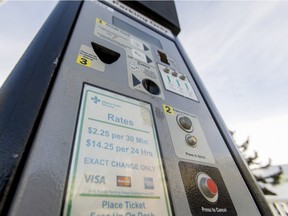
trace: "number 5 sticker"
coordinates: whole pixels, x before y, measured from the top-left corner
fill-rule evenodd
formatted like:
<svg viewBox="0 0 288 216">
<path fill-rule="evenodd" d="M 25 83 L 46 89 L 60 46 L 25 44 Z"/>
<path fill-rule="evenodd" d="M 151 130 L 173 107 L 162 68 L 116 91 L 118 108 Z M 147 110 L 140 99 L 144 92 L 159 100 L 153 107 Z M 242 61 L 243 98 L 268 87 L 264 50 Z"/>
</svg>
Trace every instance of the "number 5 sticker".
<svg viewBox="0 0 288 216">
<path fill-rule="evenodd" d="M 165 113 L 173 115 L 174 114 L 174 110 L 173 107 L 163 104 L 163 108 Z"/>
</svg>

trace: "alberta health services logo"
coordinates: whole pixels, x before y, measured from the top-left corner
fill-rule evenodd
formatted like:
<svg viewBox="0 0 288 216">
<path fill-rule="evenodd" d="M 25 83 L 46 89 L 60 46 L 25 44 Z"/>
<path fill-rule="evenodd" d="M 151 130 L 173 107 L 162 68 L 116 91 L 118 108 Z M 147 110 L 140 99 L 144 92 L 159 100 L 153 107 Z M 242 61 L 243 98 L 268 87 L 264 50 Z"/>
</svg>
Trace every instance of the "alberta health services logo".
<svg viewBox="0 0 288 216">
<path fill-rule="evenodd" d="M 108 101 L 103 100 L 103 98 L 100 99 L 99 96 L 95 95 L 96 96 L 93 96 L 90 98 L 94 105 L 96 105 L 101 104 L 101 105 L 106 107 L 109 108 L 116 109 L 114 108 L 118 109 L 123 107 L 122 106 L 114 100 L 115 101 L 107 100 Z M 109 97 L 108 95 L 107 97 Z"/>
<path fill-rule="evenodd" d="M 91 99 L 94 103 L 95 104 L 100 103 L 102 101 L 96 96 L 92 97 Z"/>
</svg>

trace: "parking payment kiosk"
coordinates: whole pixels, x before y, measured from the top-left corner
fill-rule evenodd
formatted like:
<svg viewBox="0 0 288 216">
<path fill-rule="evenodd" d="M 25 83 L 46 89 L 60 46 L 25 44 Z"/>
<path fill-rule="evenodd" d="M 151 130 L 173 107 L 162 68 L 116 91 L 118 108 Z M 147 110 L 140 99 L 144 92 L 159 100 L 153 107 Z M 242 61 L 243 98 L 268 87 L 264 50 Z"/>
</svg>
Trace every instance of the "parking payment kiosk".
<svg viewBox="0 0 288 216">
<path fill-rule="evenodd" d="M 22 151 L 15 156 L 21 158 L 11 171 L 9 184 L 4 187 L 2 205 L 4 213 L 11 216 L 27 215 L 104 216 L 162 216 L 177 215 L 182 216 L 215 215 L 245 216 L 270 215 L 269 209 L 261 193 L 239 154 L 230 136 L 197 74 L 176 37 L 180 30 L 174 2 L 144 2 L 96 1 L 60 2 L 39 34 L 47 39 L 36 38 L 36 43 L 29 55 L 29 60 L 34 55 L 42 59 L 35 63 L 34 71 L 46 71 L 50 64 L 53 74 L 41 85 L 37 81 L 29 84 L 33 93 L 37 94 L 37 90 L 33 90 L 33 85 L 47 86 L 43 94 L 32 129 L 28 134 L 29 138 L 24 142 Z M 17 127 L 25 125 L 27 121 L 21 121 Z M 49 60 L 48 66 L 42 63 Z M 33 49 L 42 51 L 33 53 Z M 50 54 L 44 49 L 50 49 Z"/>
</svg>

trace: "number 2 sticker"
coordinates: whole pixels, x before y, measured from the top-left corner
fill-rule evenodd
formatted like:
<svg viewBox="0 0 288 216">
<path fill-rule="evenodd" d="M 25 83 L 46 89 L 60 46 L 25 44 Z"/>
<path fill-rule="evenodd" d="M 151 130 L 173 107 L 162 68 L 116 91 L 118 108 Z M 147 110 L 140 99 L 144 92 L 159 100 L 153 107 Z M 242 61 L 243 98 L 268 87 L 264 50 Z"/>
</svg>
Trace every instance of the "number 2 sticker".
<svg viewBox="0 0 288 216">
<path fill-rule="evenodd" d="M 173 107 L 163 104 L 163 106 L 164 112 L 172 115 L 174 114 L 174 110 Z"/>
</svg>

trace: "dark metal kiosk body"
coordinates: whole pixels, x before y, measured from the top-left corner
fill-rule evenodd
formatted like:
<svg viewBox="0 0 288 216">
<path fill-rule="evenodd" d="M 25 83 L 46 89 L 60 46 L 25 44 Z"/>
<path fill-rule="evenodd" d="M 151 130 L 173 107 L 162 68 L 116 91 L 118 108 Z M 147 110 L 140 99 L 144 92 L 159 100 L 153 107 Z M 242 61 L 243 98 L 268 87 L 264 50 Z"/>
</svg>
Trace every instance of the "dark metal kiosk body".
<svg viewBox="0 0 288 216">
<path fill-rule="evenodd" d="M 225 215 L 270 215 L 270 210 L 255 182 L 238 152 L 223 122 L 192 65 L 176 37 L 180 30 L 174 2 L 152 2 L 87 1 L 83 2 L 60 2 L 38 34 L 12 73 L 1 89 L 0 97 L 1 185 L 1 215 L 66 215 L 108 216 Z"/>
</svg>

